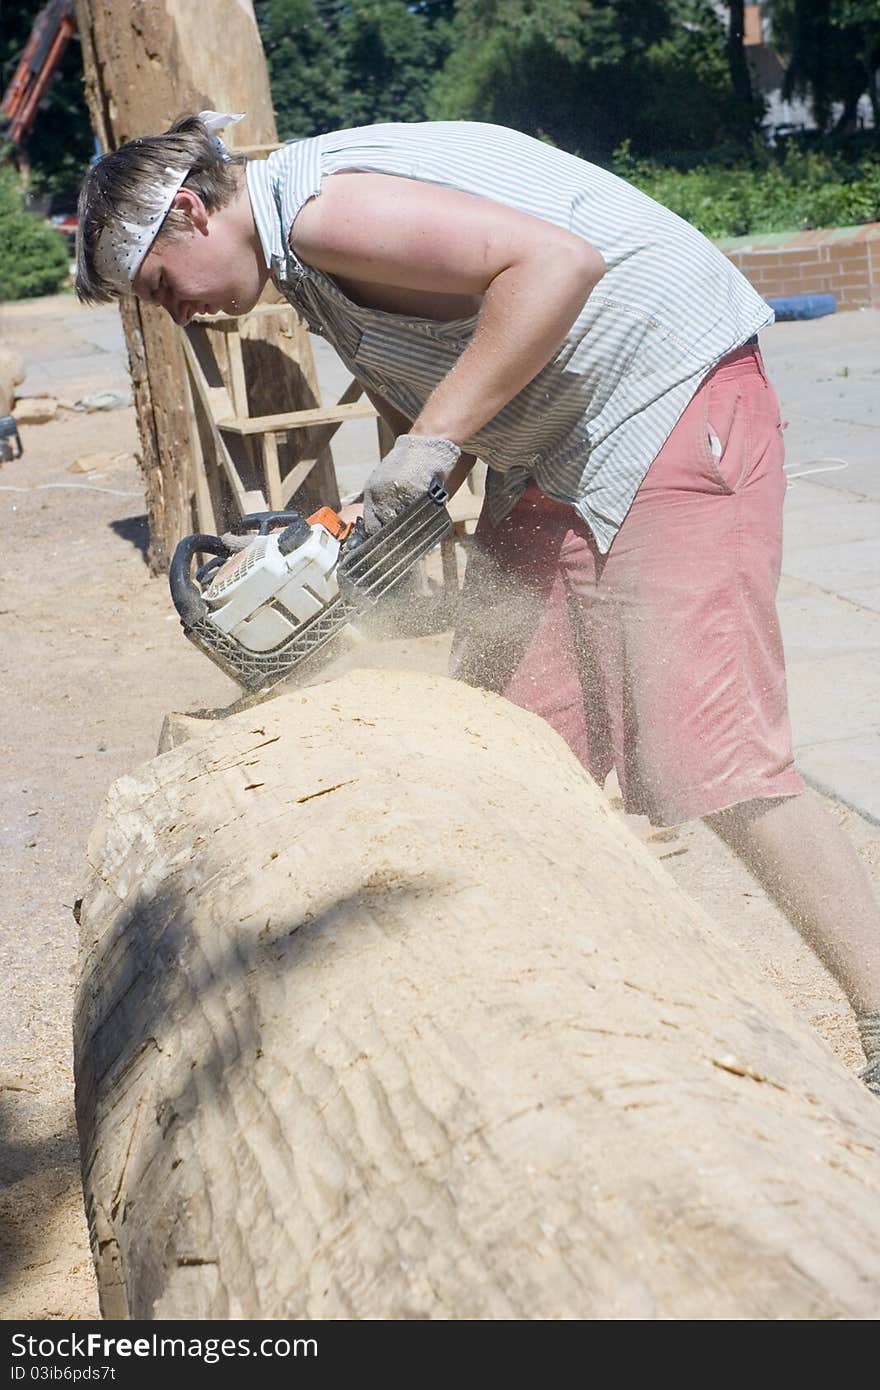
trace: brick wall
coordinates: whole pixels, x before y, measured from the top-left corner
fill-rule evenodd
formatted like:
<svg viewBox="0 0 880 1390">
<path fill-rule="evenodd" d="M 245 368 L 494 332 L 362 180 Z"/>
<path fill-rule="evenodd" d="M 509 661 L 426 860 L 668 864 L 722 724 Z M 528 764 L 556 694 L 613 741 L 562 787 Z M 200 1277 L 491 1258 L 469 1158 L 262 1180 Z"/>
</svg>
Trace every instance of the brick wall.
<svg viewBox="0 0 880 1390">
<path fill-rule="evenodd" d="M 839 311 L 871 306 L 880 309 L 880 222 L 855 227 L 825 229 L 794 233 L 768 234 L 719 242 L 720 247 L 764 298 L 803 294 L 830 293 L 836 296 Z"/>
</svg>

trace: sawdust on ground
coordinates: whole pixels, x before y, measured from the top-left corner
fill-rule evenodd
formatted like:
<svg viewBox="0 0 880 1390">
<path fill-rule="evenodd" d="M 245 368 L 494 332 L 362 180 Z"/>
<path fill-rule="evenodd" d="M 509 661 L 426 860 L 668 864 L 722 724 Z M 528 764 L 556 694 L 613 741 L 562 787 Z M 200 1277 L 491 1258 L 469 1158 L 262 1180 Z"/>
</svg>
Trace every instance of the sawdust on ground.
<svg viewBox="0 0 880 1390">
<path fill-rule="evenodd" d="M 228 705 L 238 689 L 183 640 L 162 579 L 149 576 L 143 554 L 146 541 L 143 489 L 131 455 L 138 447 L 133 409 L 92 415 L 66 413 L 45 425 L 22 428 L 25 456 L 0 468 L 0 505 L 5 519 L 4 654 L 2 845 L 8 884 L 0 942 L 6 997 L 0 1016 L 0 1317 L 76 1319 L 98 1316 L 98 1308 L 79 1182 L 79 1160 L 74 1120 L 70 1025 L 76 966 L 77 932 L 71 911 L 87 837 L 109 782 L 154 754 L 165 711 Z M 851 1017 L 840 990 L 750 877 L 702 825 L 659 832 L 636 820 L 632 824 L 683 887 L 692 893 L 729 934 L 732 950 L 746 950 L 844 1061 L 855 1066 L 860 1056 Z M 444 671 L 449 637 L 439 633 L 353 646 L 334 663 L 333 674 L 353 663 Z M 861 850 L 880 884 L 880 832 L 844 807 L 832 806 Z M 39 302 L 16 309 L 13 325 L 47 328 Z M 97 469 L 70 472 L 74 460 L 102 453 L 106 456 Z M 82 389 L 95 389 L 94 357 L 83 359 Z M 64 395 L 75 396 L 78 383 L 67 381 Z"/>
</svg>

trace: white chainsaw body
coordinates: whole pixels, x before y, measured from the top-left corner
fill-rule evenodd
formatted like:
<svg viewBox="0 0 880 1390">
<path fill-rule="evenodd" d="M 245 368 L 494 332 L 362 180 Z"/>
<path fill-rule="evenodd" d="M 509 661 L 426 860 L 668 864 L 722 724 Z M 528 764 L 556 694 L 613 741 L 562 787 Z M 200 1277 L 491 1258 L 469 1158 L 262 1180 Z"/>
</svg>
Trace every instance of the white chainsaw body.
<svg viewBox="0 0 880 1390">
<path fill-rule="evenodd" d="M 203 592 L 209 620 L 243 647 L 254 652 L 269 652 L 287 640 L 306 621 L 320 612 L 338 596 L 337 568 L 341 544 L 322 524 L 312 524 L 309 537 L 288 554 L 283 554 L 279 547 L 277 533 L 257 537 L 244 549 L 231 556 L 214 575 L 210 584 Z"/>
<path fill-rule="evenodd" d="M 261 530 L 244 548 L 232 547 L 229 538 L 199 534 L 183 538 L 176 546 L 169 572 L 171 595 L 187 637 L 246 690 L 266 692 L 288 678 L 294 669 L 334 642 L 346 626 L 396 588 L 422 556 L 449 534 L 453 526 L 446 507 L 447 493 L 441 479 L 435 479 L 428 491 L 368 536 L 361 521 L 347 525 L 330 507 L 323 507 L 306 519 L 295 511 L 255 513 L 241 518 L 240 527 Z M 200 554 L 213 557 L 192 575 L 192 563 Z"/>
</svg>

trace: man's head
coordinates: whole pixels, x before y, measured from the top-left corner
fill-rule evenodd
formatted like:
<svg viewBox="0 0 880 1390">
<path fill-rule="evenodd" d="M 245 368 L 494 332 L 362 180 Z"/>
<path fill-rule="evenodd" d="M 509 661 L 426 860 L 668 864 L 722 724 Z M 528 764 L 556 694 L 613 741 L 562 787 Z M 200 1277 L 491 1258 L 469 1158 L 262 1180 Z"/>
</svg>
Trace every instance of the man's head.
<svg viewBox="0 0 880 1390">
<path fill-rule="evenodd" d="M 97 304 L 129 293 L 163 306 L 182 325 L 198 312 L 246 312 L 257 300 L 267 277 L 247 194 L 244 158 L 231 156 L 201 118 L 192 115 L 176 122 L 165 134 L 133 140 L 99 159 L 90 169 L 79 194 L 76 290 L 81 301 Z"/>
</svg>

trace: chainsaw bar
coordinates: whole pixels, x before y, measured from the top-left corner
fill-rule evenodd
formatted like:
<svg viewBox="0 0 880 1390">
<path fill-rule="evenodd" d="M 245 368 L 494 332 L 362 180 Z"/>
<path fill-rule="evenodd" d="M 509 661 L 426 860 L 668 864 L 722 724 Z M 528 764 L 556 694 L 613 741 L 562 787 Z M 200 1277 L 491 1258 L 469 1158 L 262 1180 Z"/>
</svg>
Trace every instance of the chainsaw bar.
<svg viewBox="0 0 880 1390">
<path fill-rule="evenodd" d="M 449 533 L 453 525 L 445 504 L 449 497 L 442 486 L 432 486 L 432 490 L 372 535 L 344 550 L 336 571 L 340 594 L 314 616 L 299 625 L 282 644 L 267 652 L 251 652 L 222 631 L 207 616 L 194 616 L 183 623 L 186 636 L 247 691 L 267 691 L 287 678 L 293 669 L 328 645 L 368 605 L 374 605 L 410 572 L 416 563 Z"/>
<path fill-rule="evenodd" d="M 337 573 L 341 591 L 375 603 L 412 569 L 413 565 L 452 530 L 452 522 L 445 505 L 448 498 L 445 488 L 437 487 L 371 536 L 343 555 Z"/>
</svg>

